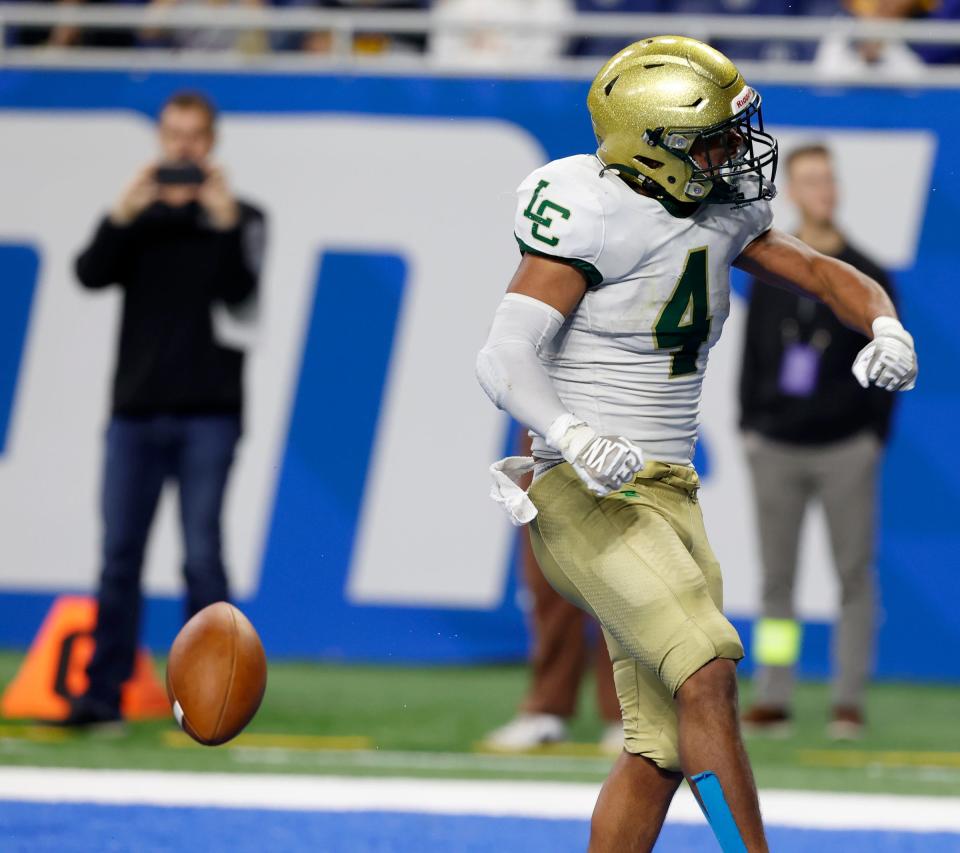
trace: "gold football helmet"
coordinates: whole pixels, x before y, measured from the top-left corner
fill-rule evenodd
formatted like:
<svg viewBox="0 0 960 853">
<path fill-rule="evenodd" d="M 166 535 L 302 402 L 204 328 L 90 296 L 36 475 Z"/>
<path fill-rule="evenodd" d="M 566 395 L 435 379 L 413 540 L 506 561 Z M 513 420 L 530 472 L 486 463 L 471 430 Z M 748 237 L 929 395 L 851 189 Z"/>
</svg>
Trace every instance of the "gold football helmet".
<svg viewBox="0 0 960 853">
<path fill-rule="evenodd" d="M 735 65 L 719 51 L 695 39 L 679 36 L 658 36 L 633 43 L 612 57 L 599 72 L 590 89 L 587 102 L 598 143 L 597 157 L 607 166 L 659 198 L 667 195 L 678 201 L 743 204 L 773 197 L 778 154 L 776 139 L 763 130 L 760 95 L 746 83 Z"/>
</svg>

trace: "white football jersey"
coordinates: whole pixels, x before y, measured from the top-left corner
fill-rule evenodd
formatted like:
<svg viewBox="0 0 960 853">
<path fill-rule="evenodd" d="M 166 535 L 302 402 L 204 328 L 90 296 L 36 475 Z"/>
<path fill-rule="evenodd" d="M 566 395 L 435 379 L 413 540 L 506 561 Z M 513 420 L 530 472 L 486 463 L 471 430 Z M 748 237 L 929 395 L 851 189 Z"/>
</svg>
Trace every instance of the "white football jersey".
<svg viewBox="0 0 960 853">
<path fill-rule="evenodd" d="M 600 175 L 604 165 L 594 155 L 579 155 L 554 161 L 533 172 L 519 187 L 515 232 L 522 251 L 562 259 L 582 270 L 590 283 L 583 298 L 553 341 L 545 346 L 540 356 L 564 405 L 601 434 L 623 435 L 641 446 L 646 458 L 690 465 L 696 444 L 701 387 L 710 348 L 718 339 L 729 310 L 729 268 L 748 243 L 770 228 L 773 217 L 769 203 L 759 201 L 740 207 L 706 204 L 685 219 L 674 215 L 659 201 L 635 192 L 612 170 Z M 540 436 L 534 436 L 534 452 L 542 458 L 557 458 Z"/>
</svg>

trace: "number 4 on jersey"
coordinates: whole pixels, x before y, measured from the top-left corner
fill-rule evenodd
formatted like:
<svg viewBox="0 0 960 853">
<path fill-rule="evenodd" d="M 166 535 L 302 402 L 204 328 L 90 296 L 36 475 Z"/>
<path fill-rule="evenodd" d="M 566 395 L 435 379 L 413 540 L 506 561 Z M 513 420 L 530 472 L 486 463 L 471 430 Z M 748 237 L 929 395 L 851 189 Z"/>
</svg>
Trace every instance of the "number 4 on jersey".
<svg viewBox="0 0 960 853">
<path fill-rule="evenodd" d="M 699 350 L 710 334 L 711 320 L 709 314 L 707 276 L 707 247 L 689 251 L 684 268 L 672 295 L 662 310 L 654 328 L 657 349 L 676 349 L 671 358 L 671 377 L 678 377 L 696 373 Z"/>
</svg>

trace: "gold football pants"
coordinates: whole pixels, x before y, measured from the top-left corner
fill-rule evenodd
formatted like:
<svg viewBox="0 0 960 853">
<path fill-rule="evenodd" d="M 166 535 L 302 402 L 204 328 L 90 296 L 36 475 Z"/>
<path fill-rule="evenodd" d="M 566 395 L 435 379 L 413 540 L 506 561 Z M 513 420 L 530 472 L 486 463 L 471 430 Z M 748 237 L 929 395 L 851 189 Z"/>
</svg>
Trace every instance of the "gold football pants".
<svg viewBox="0 0 960 853">
<path fill-rule="evenodd" d="M 630 484 L 603 499 L 591 494 L 568 463 L 556 466 L 535 480 L 528 493 L 539 513 L 530 526 L 532 546 L 545 576 L 562 595 L 600 620 L 611 656 L 625 731 L 625 748 L 632 753 L 644 755 L 666 770 L 680 770 L 674 695 L 687 678 L 714 658 L 741 659 L 744 652 L 736 631 L 722 613 L 722 581 L 718 563 L 708 543 L 697 498 L 699 480 L 693 467 L 650 461 Z"/>
</svg>

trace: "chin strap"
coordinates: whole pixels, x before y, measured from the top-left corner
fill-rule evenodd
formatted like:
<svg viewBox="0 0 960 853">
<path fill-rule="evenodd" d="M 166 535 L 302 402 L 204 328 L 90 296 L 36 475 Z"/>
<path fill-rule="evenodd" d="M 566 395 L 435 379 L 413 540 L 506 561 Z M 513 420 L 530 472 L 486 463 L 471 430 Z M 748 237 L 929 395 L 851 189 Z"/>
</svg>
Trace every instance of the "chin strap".
<svg viewBox="0 0 960 853">
<path fill-rule="evenodd" d="M 603 177 L 607 171 L 614 171 L 621 174 L 625 174 L 639 180 L 645 180 L 644 176 L 641 175 L 637 169 L 627 165 L 614 163 L 615 164 L 604 165 L 599 174 L 600 177 Z"/>
<path fill-rule="evenodd" d="M 607 171 L 611 171 L 616 172 L 622 176 L 625 175 L 637 181 L 645 191 L 657 200 L 661 200 L 669 195 L 660 185 L 650 178 L 640 173 L 636 168 L 623 164 L 613 163 L 615 164 L 604 165 L 599 174 L 602 178 Z"/>
</svg>

